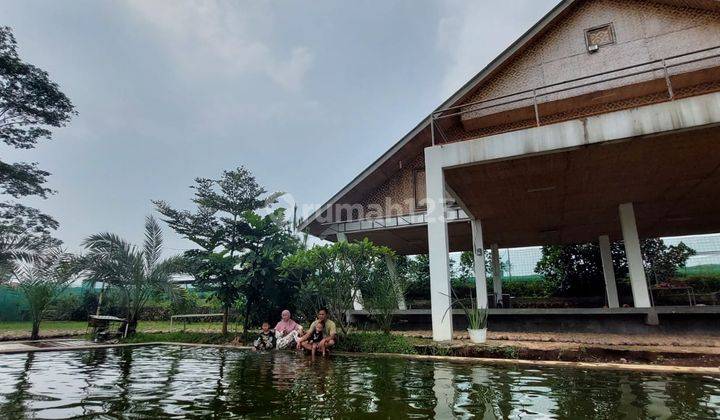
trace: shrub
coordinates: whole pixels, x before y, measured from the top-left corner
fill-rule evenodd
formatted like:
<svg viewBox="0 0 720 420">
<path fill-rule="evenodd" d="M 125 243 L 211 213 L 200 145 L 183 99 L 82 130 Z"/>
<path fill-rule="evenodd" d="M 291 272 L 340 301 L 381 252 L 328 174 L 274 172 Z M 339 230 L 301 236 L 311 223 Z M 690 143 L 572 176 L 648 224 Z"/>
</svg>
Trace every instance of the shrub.
<svg viewBox="0 0 720 420">
<path fill-rule="evenodd" d="M 395 267 L 394 256 L 388 255 L 386 258 L 386 266 L 378 270 L 368 279 L 366 287 L 362 290 L 362 299 L 364 307 L 370 312 L 370 316 L 377 324 L 383 332 L 389 333 L 393 321 L 394 313 L 399 307 L 399 302 L 404 300 L 407 287 L 406 281 L 402 276 L 398 276 Z"/>
<path fill-rule="evenodd" d="M 380 332 L 353 332 L 340 337 L 337 344 L 337 349 L 343 351 L 365 353 L 387 353 L 410 354 L 416 354 L 417 352 L 410 339 L 404 336 L 391 334 L 387 334 Z"/>
<path fill-rule="evenodd" d="M 690 277 L 680 277 L 677 279 L 692 287 L 696 293 L 705 293 L 720 292 L 720 277 L 700 276 L 692 276 Z"/>
<path fill-rule="evenodd" d="M 349 243 L 342 241 L 328 246 L 316 246 L 307 250 L 301 250 L 285 258 L 282 268 L 284 274 L 291 280 L 300 286 L 301 313 L 310 318 L 309 307 L 320 303 L 318 293 L 322 295 L 322 300 L 327 308 L 330 316 L 338 325 L 341 331 L 347 332 L 347 325 L 345 319 L 346 312 L 352 308 L 358 290 L 362 290 L 373 277 L 387 268 L 385 256 L 395 256 L 389 248 L 373 245 L 368 239 L 359 242 Z"/>
<path fill-rule="evenodd" d="M 128 343 L 166 342 L 196 343 L 197 344 L 222 344 L 227 343 L 232 336 L 219 333 L 184 332 L 154 333 L 143 333 L 139 332 L 134 335 L 126 338 L 121 341 Z"/>
</svg>

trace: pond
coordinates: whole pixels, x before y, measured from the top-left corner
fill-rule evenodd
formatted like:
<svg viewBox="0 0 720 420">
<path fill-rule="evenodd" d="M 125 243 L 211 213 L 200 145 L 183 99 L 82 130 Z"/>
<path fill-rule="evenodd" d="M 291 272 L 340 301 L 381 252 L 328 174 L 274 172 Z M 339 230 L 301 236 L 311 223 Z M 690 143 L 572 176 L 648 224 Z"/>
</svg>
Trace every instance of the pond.
<svg viewBox="0 0 720 420">
<path fill-rule="evenodd" d="M 120 416 L 176 418 L 199 417 L 346 417 L 370 414 L 380 418 L 441 418 L 464 417 L 497 418 L 720 418 L 720 377 L 692 375 L 664 375 L 629 372 L 547 368 L 535 369 L 409 360 L 397 358 L 335 356 L 313 360 L 298 354 L 277 352 L 258 354 L 241 350 L 171 346 L 147 346 L 76 351 L 46 352 L 0 355 L 0 418 L 18 418 L 115 417 Z"/>
</svg>

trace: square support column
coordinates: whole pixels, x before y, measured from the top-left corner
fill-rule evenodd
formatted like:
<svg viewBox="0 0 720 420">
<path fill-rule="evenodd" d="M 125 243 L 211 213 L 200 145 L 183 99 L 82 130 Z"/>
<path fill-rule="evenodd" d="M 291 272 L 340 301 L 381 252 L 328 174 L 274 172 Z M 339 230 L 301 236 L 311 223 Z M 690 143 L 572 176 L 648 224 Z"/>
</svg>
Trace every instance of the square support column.
<svg viewBox="0 0 720 420">
<path fill-rule="evenodd" d="M 493 288 L 495 300 L 495 307 L 501 307 L 503 302 L 502 297 L 502 275 L 498 244 L 491 244 L 491 254 L 492 262 L 491 260 L 493 275 Z"/>
<path fill-rule="evenodd" d="M 488 302 L 486 276 L 483 241 L 482 228 L 480 220 L 471 219 L 471 224 L 473 243 L 474 271 L 475 279 L 477 307 L 480 308 L 488 308 Z"/>
<path fill-rule="evenodd" d="M 428 232 L 428 246 L 429 252 L 431 305 L 433 341 L 452 341 L 453 333 L 449 260 L 449 245 L 445 199 L 445 183 L 441 156 L 437 154 L 443 150 L 425 148 L 426 180 L 427 212 L 426 217 Z"/>
<path fill-rule="evenodd" d="M 617 292 L 616 281 L 613 264 L 610 243 L 608 235 L 603 235 L 599 237 L 599 245 L 601 257 L 604 280 L 605 280 L 607 300 L 609 308 L 619 308 L 619 301 Z"/>
<path fill-rule="evenodd" d="M 633 203 L 624 203 L 619 206 L 619 214 L 628 266 L 633 297 L 634 306 L 640 308 L 647 308 L 651 307 L 651 303 L 645 273 L 633 205 Z"/>
</svg>

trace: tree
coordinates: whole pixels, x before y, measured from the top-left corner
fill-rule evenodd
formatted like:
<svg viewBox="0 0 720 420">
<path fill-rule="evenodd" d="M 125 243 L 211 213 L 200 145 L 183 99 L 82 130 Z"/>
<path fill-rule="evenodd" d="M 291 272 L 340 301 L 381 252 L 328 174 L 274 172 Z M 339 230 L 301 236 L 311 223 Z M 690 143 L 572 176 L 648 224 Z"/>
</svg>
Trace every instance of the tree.
<svg viewBox="0 0 720 420">
<path fill-rule="evenodd" d="M 666 282 L 676 275 L 679 268 L 685 267 L 688 259 L 697 252 L 682 242 L 676 245 L 670 246 L 666 245 L 661 239 L 651 239 L 643 241 L 641 248 L 642 250 L 644 266 L 649 278 L 658 283 Z"/>
<path fill-rule="evenodd" d="M 82 245 L 90 252 L 80 259 L 79 266 L 87 273 L 89 278 L 96 282 L 102 282 L 119 291 L 124 299 L 128 324 L 128 334 L 135 333 L 140 314 L 150 297 L 154 294 L 164 292 L 172 297 L 174 290 L 171 280 L 173 275 L 183 272 L 186 265 L 183 257 L 175 256 L 161 260 L 163 241 L 161 228 L 154 217 L 148 216 L 145 223 L 145 239 L 141 249 L 112 233 L 99 233 L 86 238 Z"/>
<path fill-rule="evenodd" d="M 13 272 L 18 261 L 31 263 L 40 256 L 44 250 L 58 247 L 62 243 L 51 236 L 50 230 L 58 227 L 57 222 L 50 217 L 41 213 L 37 210 L 17 203 L 7 203 L 0 203 L 0 277 L 6 277 Z"/>
<path fill-rule="evenodd" d="M 389 334 L 395 312 L 399 307 L 399 302 L 405 298 L 405 293 L 407 286 L 407 282 L 402 269 L 396 270 L 391 269 L 393 265 L 397 266 L 402 264 L 397 264 L 398 261 L 404 261 L 404 259 L 398 259 L 391 250 L 381 247 L 376 251 L 384 255 L 386 264 L 384 267 L 380 262 L 377 269 L 370 271 L 370 275 L 362 292 L 362 298 L 363 306 L 369 311 L 372 318 L 384 333 Z"/>
<path fill-rule="evenodd" d="M 21 60 L 17 52 L 17 44 L 10 27 L 0 27 L 0 140 L 9 146 L 21 149 L 33 149 L 41 138 L 51 138 L 50 128 L 65 126 L 76 113 L 72 104 L 56 83 L 51 80 L 47 72 Z M 51 232 L 59 227 L 57 221 L 35 209 L 11 200 L 0 201 L 0 267 L 6 271 L 13 269 L 14 260 L 25 260 L 38 255 L 44 248 L 59 246 L 59 241 L 51 237 Z M 39 169 L 36 163 L 20 162 L 11 163 L 0 160 L 0 193 L 15 199 L 27 196 L 37 196 L 45 198 L 54 192 L 45 186 L 49 172 Z"/>
<path fill-rule="evenodd" d="M 429 258 L 428 254 L 420 254 L 412 257 L 408 257 L 406 262 L 403 267 L 403 274 L 407 281 L 407 294 L 412 299 L 417 299 L 419 298 L 429 300 L 430 298 L 430 281 Z"/>
<path fill-rule="evenodd" d="M 35 259 L 33 263 L 18 267 L 15 271 L 15 276 L 18 282 L 18 286 L 27 301 L 32 322 L 31 340 L 39 340 L 39 329 L 41 321 L 47 310 L 53 302 L 70 284 L 73 279 L 70 255 L 58 249 L 45 250 L 41 258 Z"/>
<path fill-rule="evenodd" d="M 170 227 L 179 234 L 197 244 L 201 249 L 188 251 L 187 256 L 194 263 L 190 265 L 196 286 L 209 292 L 223 304 L 223 334 L 227 333 L 229 311 L 240 297 L 245 297 L 246 329 L 253 309 L 268 290 L 268 279 L 279 264 L 278 256 L 293 252 L 296 242 L 290 233 L 282 210 L 277 210 L 264 217 L 259 216 L 257 212 L 275 203 L 281 193 L 268 194 L 258 183 L 250 171 L 243 167 L 230 171 L 224 171 L 219 179 L 196 178 L 193 188 L 195 192 L 193 201 L 197 206 L 196 211 L 176 210 L 164 201 L 153 201 L 156 207 Z"/>
<path fill-rule="evenodd" d="M 546 283 L 545 287 L 547 295 L 572 296 L 594 296 L 604 294 L 604 288 L 602 266 L 598 244 L 594 243 L 589 244 L 557 245 L 543 247 L 541 260 L 537 264 L 535 271 L 543 276 Z M 677 245 L 668 246 L 660 239 L 646 239 L 641 242 L 641 249 L 646 272 L 656 281 L 666 281 L 674 275 L 679 267 L 684 266 L 688 258 L 696 253 L 682 242 Z M 611 246 L 611 252 L 616 278 L 623 278 L 628 276 L 628 268 L 623 242 L 613 242 Z"/>
<path fill-rule="evenodd" d="M 284 217 L 284 209 L 278 209 L 265 217 L 249 211 L 243 218 L 247 224 L 246 229 L 240 232 L 244 246 L 244 252 L 240 255 L 239 278 L 239 286 L 245 300 L 244 332 L 247 333 L 253 315 L 256 315 L 255 321 L 260 322 L 268 320 L 271 315 L 277 315 L 287 303 L 293 300 L 292 296 L 297 287 L 290 282 L 284 281 L 279 272 L 282 262 L 286 256 L 291 254 L 299 249 L 299 241 L 291 234 L 289 226 Z"/>
<path fill-rule="evenodd" d="M 353 308 L 353 303 L 358 297 L 358 290 L 370 294 L 374 292 L 372 283 L 383 276 L 388 276 L 386 256 L 395 256 L 389 248 L 377 246 L 366 239 L 355 243 L 340 242 L 330 245 L 316 246 L 307 250 L 303 249 L 285 259 L 282 266 L 283 272 L 300 284 L 299 296 L 302 301 L 315 307 L 303 308 L 302 312 L 308 316 L 321 307 L 327 307 L 330 316 L 340 327 L 343 332 L 347 332 L 346 312 Z M 397 307 L 398 298 L 396 294 L 393 306 Z"/>
</svg>

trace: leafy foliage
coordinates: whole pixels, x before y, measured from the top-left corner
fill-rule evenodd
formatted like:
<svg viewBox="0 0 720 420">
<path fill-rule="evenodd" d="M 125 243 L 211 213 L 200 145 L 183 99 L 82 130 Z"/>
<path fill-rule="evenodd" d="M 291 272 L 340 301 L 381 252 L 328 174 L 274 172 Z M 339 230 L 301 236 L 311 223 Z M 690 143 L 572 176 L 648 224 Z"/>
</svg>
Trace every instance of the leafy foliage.
<svg viewBox="0 0 720 420">
<path fill-rule="evenodd" d="M 301 250 L 285 259 L 282 268 L 286 276 L 299 285 L 299 300 L 301 304 L 300 313 L 309 318 L 321 307 L 326 306 L 330 316 L 340 327 L 343 332 L 347 332 L 346 312 L 353 308 L 353 304 L 359 292 L 372 294 L 371 285 L 374 281 L 381 282 L 383 276 L 388 277 L 386 257 L 394 255 L 390 249 L 374 245 L 366 239 L 355 243 L 339 242 L 331 245 L 319 246 Z M 396 309 L 398 301 L 396 297 L 394 301 Z"/>
<path fill-rule="evenodd" d="M 126 310 L 126 315 L 130 323 L 129 332 L 134 332 L 141 312 L 153 294 L 164 292 L 172 295 L 174 288 L 171 282 L 172 276 L 183 271 L 185 266 L 184 260 L 180 255 L 161 260 L 163 239 L 161 228 L 154 217 L 148 216 L 145 223 L 145 239 L 142 247 L 138 248 L 113 233 L 101 233 L 89 236 L 82 244 L 90 252 L 78 261 L 77 266 L 88 274 L 89 283 L 102 282 L 119 291 L 123 299 Z"/>
<path fill-rule="evenodd" d="M 399 273 L 398 266 L 395 255 L 389 250 L 382 248 L 380 252 L 386 252 L 384 258 L 386 263 L 385 267 L 381 267 L 369 278 L 365 287 L 362 292 L 362 299 L 363 305 L 370 313 L 371 318 L 374 320 L 383 332 L 389 333 L 391 328 L 395 310 L 398 309 L 400 300 L 404 301 L 407 284 L 406 278 Z M 405 261 L 403 258 L 399 261 Z"/>
<path fill-rule="evenodd" d="M 352 332 L 340 338 L 337 344 L 337 350 L 343 351 L 363 353 L 387 353 L 410 354 L 418 353 L 409 338 L 399 335 L 374 332 Z"/>
<path fill-rule="evenodd" d="M 404 275 L 406 278 L 408 283 L 407 288 L 407 294 L 414 298 L 430 299 L 430 281 L 429 258 L 428 254 L 421 254 L 407 259 L 407 261 L 404 267 Z"/>
<path fill-rule="evenodd" d="M 474 298 L 470 295 L 470 304 L 466 305 L 458 296 L 453 289 L 453 297 L 451 305 L 446 312 L 445 316 L 452 316 L 448 314 L 452 311 L 453 304 L 457 304 L 463 311 L 468 321 L 468 325 L 470 329 L 483 329 L 487 327 L 488 312 L 487 308 L 480 308 L 476 303 Z"/>
<path fill-rule="evenodd" d="M 604 291 L 602 268 L 599 247 L 595 242 L 589 244 L 550 246 L 542 247 L 542 258 L 538 263 L 535 271 L 544 277 L 543 282 L 546 296 L 587 296 L 602 295 Z M 678 268 L 684 266 L 688 258 L 696 253 L 683 243 L 669 247 L 660 239 L 648 239 L 642 241 L 641 246 L 645 268 L 649 278 L 655 281 L 665 281 L 674 276 Z M 622 242 L 615 242 L 610 245 L 616 278 L 625 278 L 628 274 L 627 260 Z"/>
<path fill-rule="evenodd" d="M 51 236 L 51 231 L 57 228 L 58 224 L 55 220 L 35 209 L 16 203 L 0 202 L 0 276 L 7 277 L 16 267 L 17 262 L 31 262 L 39 257 L 43 250 L 58 247 L 61 242 Z"/>
<path fill-rule="evenodd" d="M 262 217 L 258 212 L 275 203 L 280 193 L 268 194 L 257 182 L 253 175 L 244 166 L 231 171 L 224 171 L 220 179 L 197 178 L 192 188 L 195 192 L 193 200 L 197 207 L 194 211 L 174 209 L 165 201 L 153 201 L 156 207 L 170 227 L 179 234 L 197 244 L 201 249 L 188 251 L 189 271 L 195 278 L 195 284 L 199 289 L 211 292 L 213 297 L 223 303 L 224 310 L 223 333 L 227 333 L 227 325 L 230 309 L 240 302 L 245 310 L 245 332 L 253 317 L 257 319 L 267 316 L 268 311 L 277 307 L 294 290 L 292 285 L 284 284 L 277 274 L 277 270 L 283 258 L 297 249 L 298 240 L 291 234 L 282 209 L 277 209 Z"/>
<path fill-rule="evenodd" d="M 35 340 L 39 338 L 39 327 L 44 315 L 53 302 L 69 285 L 73 279 L 70 255 L 58 249 L 48 250 L 38 259 L 31 264 L 16 268 L 15 275 L 19 287 L 27 301 L 32 322 L 31 339 Z"/>
<path fill-rule="evenodd" d="M 71 102 L 60 90 L 59 86 L 51 80 L 47 72 L 21 60 L 17 51 L 17 43 L 10 28 L 0 26 L 0 141 L 14 148 L 27 149 L 34 148 L 41 138 L 51 138 L 50 128 L 64 126 L 76 113 Z M 49 235 L 59 225 L 53 218 L 29 207 L 11 200 L 0 202 L 0 267 L 7 273 L 13 269 L 14 261 L 18 259 L 28 261 L 30 257 L 36 257 L 43 248 L 60 245 L 58 241 Z M 19 162 L 11 163 L 0 161 L 0 193 L 16 198 L 34 195 L 45 198 L 53 191 L 44 186 L 49 172 L 39 169 L 36 163 Z"/>
<path fill-rule="evenodd" d="M 227 344 L 228 340 L 227 334 L 217 333 L 183 331 L 181 332 L 174 332 L 148 333 L 140 332 L 121 340 L 126 343 L 168 342 L 194 343 L 201 344 Z"/>
<path fill-rule="evenodd" d="M 298 286 L 280 275 L 279 271 L 284 258 L 298 249 L 298 241 L 289 231 L 288 224 L 284 222 L 283 209 L 279 209 L 269 215 L 263 216 L 250 212 L 243 216 L 249 230 L 242 232 L 241 241 L 244 248 L 239 260 L 237 283 L 238 288 L 242 295 L 245 305 L 244 329 L 246 332 L 250 324 L 260 324 L 276 316 L 291 302 Z"/>
</svg>

